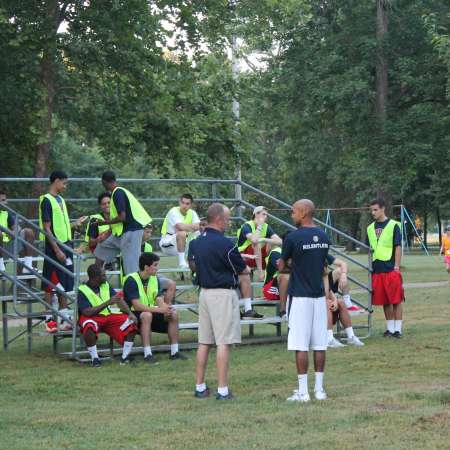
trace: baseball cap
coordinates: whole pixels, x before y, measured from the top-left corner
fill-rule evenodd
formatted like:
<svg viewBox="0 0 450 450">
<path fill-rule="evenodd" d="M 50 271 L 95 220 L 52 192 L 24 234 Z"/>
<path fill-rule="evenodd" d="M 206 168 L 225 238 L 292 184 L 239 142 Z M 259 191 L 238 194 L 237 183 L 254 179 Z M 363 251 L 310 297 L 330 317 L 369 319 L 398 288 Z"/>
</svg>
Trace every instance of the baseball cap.
<svg viewBox="0 0 450 450">
<path fill-rule="evenodd" d="M 263 206 L 259 206 L 255 207 L 253 211 L 253 215 L 255 215 L 261 212 L 266 211 L 267 213 L 267 208 Z"/>
</svg>

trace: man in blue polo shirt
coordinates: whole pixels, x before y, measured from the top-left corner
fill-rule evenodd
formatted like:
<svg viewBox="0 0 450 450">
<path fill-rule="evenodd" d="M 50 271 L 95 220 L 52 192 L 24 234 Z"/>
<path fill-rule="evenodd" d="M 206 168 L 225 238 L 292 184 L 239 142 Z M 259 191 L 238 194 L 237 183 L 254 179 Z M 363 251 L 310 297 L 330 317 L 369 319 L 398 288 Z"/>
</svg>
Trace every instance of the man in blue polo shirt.
<svg viewBox="0 0 450 450">
<path fill-rule="evenodd" d="M 288 322 L 289 326 L 288 343 L 288 350 L 296 351 L 296 361 L 298 377 L 299 389 L 294 391 L 294 395 L 287 399 L 291 401 L 306 402 L 310 401 L 307 382 L 308 360 L 308 353 L 311 348 L 314 352 L 315 380 L 315 399 L 320 400 L 326 400 L 326 394 L 323 388 L 323 378 L 325 362 L 325 353 L 327 346 L 327 305 L 324 285 L 328 286 L 327 277 L 324 271 L 330 242 L 326 234 L 314 224 L 313 217 L 315 208 L 313 202 L 307 199 L 298 200 L 293 206 L 292 213 L 293 222 L 299 227 L 296 231 L 289 233 L 283 243 L 282 254 L 279 263 L 279 269 L 283 270 L 288 261 L 292 260 L 291 273 L 288 290 Z"/>
<path fill-rule="evenodd" d="M 215 202 L 207 210 L 207 224 L 203 233 L 190 244 L 188 258 L 191 270 L 196 273 L 197 282 L 201 289 L 199 299 L 199 323 L 195 397 L 200 398 L 208 397 L 210 393 L 205 383 L 205 376 L 210 346 L 216 344 L 217 350 L 218 390 L 216 396 L 216 400 L 230 400 L 234 397 L 228 387 L 228 370 L 230 354 L 230 345 L 241 342 L 239 299 L 237 289 L 240 283 L 242 290 L 248 290 L 250 283 L 249 271 L 237 248 L 224 234 L 229 225 L 230 211 L 226 206 Z"/>
</svg>

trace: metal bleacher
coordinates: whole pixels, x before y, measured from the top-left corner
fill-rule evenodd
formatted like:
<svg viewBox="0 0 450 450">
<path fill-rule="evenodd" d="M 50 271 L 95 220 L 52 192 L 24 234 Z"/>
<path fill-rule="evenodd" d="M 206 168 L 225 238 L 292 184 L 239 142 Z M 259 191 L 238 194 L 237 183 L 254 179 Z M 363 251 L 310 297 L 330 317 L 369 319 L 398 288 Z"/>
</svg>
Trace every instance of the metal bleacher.
<svg viewBox="0 0 450 450">
<path fill-rule="evenodd" d="M 28 351 L 32 351 L 34 338 L 50 338 L 55 355 L 83 361 L 87 353 L 76 324 L 77 312 L 77 293 L 79 284 L 85 280 L 85 271 L 92 255 L 78 253 L 70 249 L 74 266 L 73 274 L 60 264 L 60 268 L 74 278 L 74 291 L 67 293 L 54 286 L 55 290 L 65 297 L 74 313 L 74 317 L 63 317 L 57 307 L 45 301 L 40 286 L 43 276 L 39 268 L 46 257 L 37 240 L 32 246 L 20 236 L 19 227 L 33 229 L 37 237 L 40 230 L 35 221 L 25 217 L 24 208 L 31 203 L 37 203 L 38 199 L 9 197 L 7 205 L 2 205 L 15 219 L 15 228 L 12 232 L 0 226 L 0 231 L 8 233 L 14 238 L 13 252 L 3 249 L 4 257 L 8 264 L 6 272 L 0 272 L 0 302 L 2 306 L 2 322 L 3 350 L 8 351 L 11 343 L 25 336 Z M 290 205 L 240 180 L 194 179 L 119 179 L 120 183 L 130 188 L 141 201 L 150 213 L 158 215 L 153 220 L 156 224 L 161 223 L 167 210 L 176 203 L 181 192 L 191 192 L 196 199 L 195 203 L 200 216 L 211 202 L 219 201 L 228 205 L 232 211 L 232 229 L 229 234 L 235 236 L 234 230 L 250 215 L 255 205 L 262 204 L 269 208 L 269 220 L 279 235 L 294 227 L 290 221 Z M 197 288 L 190 283 L 190 270 L 171 267 L 171 258 L 162 258 L 161 271 L 177 281 L 175 304 L 180 320 L 180 348 L 196 348 L 194 331 L 198 328 L 197 313 Z M 369 252 L 367 264 L 361 262 L 342 250 L 341 246 L 333 245 L 331 252 L 348 263 L 350 274 L 354 268 L 359 276 L 349 275 L 352 288 L 357 288 L 357 294 L 352 294 L 352 301 L 360 307 L 360 311 L 352 312 L 354 327 L 363 339 L 370 335 L 372 323 L 371 282 L 371 261 Z M 286 338 L 287 326 L 278 315 L 279 307 L 278 302 L 263 300 L 260 293 L 261 283 L 253 282 L 253 305 L 265 314 L 264 320 L 242 320 L 243 342 L 249 344 L 281 341 Z M 69 191 L 65 196 L 72 217 L 96 212 L 96 200 L 94 195 L 101 191 L 100 179 L 90 178 L 71 178 Z M 28 274 L 20 275 L 19 241 L 35 252 L 34 267 Z M 42 325 L 48 315 L 63 319 L 72 326 L 72 331 L 58 332 L 50 335 L 46 333 Z M 332 237 L 339 237 L 340 241 L 351 241 L 358 247 L 367 249 L 366 245 L 334 227 L 317 220 L 317 224 L 330 232 Z M 0 178 L 0 184 L 10 186 L 10 191 L 15 192 L 14 183 L 31 183 L 48 181 L 46 179 L 24 178 Z M 118 350 L 110 339 L 100 350 L 100 354 L 113 356 Z M 118 288 L 118 270 L 107 271 L 111 284 Z M 162 344 L 153 346 L 156 351 L 166 351 L 169 345 Z M 153 236 L 154 247 L 160 236 Z M 153 197 L 149 198 L 147 193 L 151 187 Z M 79 194 L 81 184 L 84 188 L 83 195 Z M 135 344 L 134 352 L 142 350 Z M 86 197 L 86 186 L 90 188 Z"/>
</svg>

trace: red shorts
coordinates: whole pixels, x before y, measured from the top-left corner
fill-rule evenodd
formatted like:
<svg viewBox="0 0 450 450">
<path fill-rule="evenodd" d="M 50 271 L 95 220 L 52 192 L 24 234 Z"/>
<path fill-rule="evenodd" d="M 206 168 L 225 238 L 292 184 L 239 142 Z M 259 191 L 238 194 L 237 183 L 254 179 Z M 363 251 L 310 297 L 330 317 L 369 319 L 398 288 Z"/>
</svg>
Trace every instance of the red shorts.
<svg viewBox="0 0 450 450">
<path fill-rule="evenodd" d="M 254 250 L 252 245 L 249 245 L 248 247 L 244 249 L 241 253 L 241 255 L 248 267 L 252 268 L 256 268 L 257 267 L 256 262 L 256 260 L 252 258 L 250 259 L 245 258 L 245 255 L 254 255 Z M 262 264 L 262 268 L 265 269 L 266 265 L 266 261 L 265 260 L 267 256 L 267 251 L 266 246 L 261 247 Z"/>
<path fill-rule="evenodd" d="M 279 291 L 276 278 L 273 278 L 267 283 L 263 286 L 262 290 L 264 298 L 271 301 L 279 300 Z"/>
<path fill-rule="evenodd" d="M 402 278 L 400 271 L 394 271 L 383 273 L 376 273 L 372 274 L 372 279 L 373 297 L 372 301 L 373 305 L 398 304 L 405 300 Z"/>
<path fill-rule="evenodd" d="M 122 345 L 127 335 L 131 332 L 137 330 L 135 324 L 129 325 L 125 330 L 121 330 L 120 327 L 128 318 L 128 314 L 111 314 L 107 316 L 100 315 L 88 317 L 81 315 L 78 322 L 83 334 L 90 329 L 92 329 L 98 337 L 99 332 L 103 332 L 114 339 L 117 342 Z"/>
<path fill-rule="evenodd" d="M 448 255 L 444 256 L 444 263 L 448 265 L 450 265 L 450 256 L 446 256 Z"/>
</svg>

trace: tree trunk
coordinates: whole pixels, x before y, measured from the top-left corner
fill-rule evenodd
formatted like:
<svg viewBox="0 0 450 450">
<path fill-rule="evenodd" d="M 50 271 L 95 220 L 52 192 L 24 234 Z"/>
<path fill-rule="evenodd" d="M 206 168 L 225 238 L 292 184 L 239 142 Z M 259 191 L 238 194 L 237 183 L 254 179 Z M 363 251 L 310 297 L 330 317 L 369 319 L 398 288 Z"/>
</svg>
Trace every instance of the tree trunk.
<svg viewBox="0 0 450 450">
<path fill-rule="evenodd" d="M 439 244 L 440 247 L 442 244 L 442 226 L 440 214 L 440 209 L 438 206 L 436 209 L 436 216 L 438 228 Z"/>
<path fill-rule="evenodd" d="M 355 238 L 358 239 L 358 234 L 361 214 L 359 212 L 355 212 L 357 213 L 352 214 L 350 226 L 350 235 Z M 355 243 L 351 241 L 347 241 L 346 246 L 346 250 L 349 251 L 354 251 L 356 247 Z"/>
<path fill-rule="evenodd" d="M 388 31 L 388 17 L 386 0 L 377 0 L 377 24 L 376 28 L 377 50 L 376 79 L 376 114 L 382 126 L 386 118 L 388 95 L 388 64 L 385 52 L 385 41 Z"/>
<path fill-rule="evenodd" d="M 428 213 L 426 210 L 424 213 L 423 232 L 423 241 L 426 248 L 428 249 L 427 237 L 428 231 Z"/>
<path fill-rule="evenodd" d="M 40 178 L 47 176 L 48 163 L 53 135 L 52 123 L 54 110 L 54 103 L 56 88 L 56 58 L 57 32 L 60 22 L 60 12 L 58 0 L 47 0 L 46 11 L 46 35 L 43 41 L 43 49 L 42 58 L 40 64 L 40 79 L 42 90 L 41 131 L 39 141 L 36 146 L 36 152 L 34 172 L 34 176 Z M 34 182 L 31 190 L 33 199 L 39 197 L 44 190 L 44 184 L 39 182 Z M 38 204 L 30 204 L 28 211 L 29 217 L 37 217 Z"/>
</svg>

